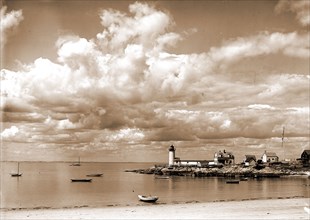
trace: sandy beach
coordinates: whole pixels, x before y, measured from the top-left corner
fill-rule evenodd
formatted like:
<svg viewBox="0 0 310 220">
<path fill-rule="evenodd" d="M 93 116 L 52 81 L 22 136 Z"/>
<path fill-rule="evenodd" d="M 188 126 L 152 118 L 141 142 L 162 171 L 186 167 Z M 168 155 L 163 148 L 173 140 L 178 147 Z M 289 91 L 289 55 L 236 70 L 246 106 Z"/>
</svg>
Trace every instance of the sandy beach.
<svg viewBox="0 0 310 220">
<path fill-rule="evenodd" d="M 146 204 L 139 206 L 111 207 L 97 208 L 83 208 L 61 209 L 44 209 L 10 210 L 1 210 L 1 219 L 11 220 L 34 219 L 310 219 L 309 208 L 310 198 L 294 198 L 292 199 L 281 199 L 259 200 L 235 201 L 221 202 L 199 203 L 169 204 Z"/>
</svg>

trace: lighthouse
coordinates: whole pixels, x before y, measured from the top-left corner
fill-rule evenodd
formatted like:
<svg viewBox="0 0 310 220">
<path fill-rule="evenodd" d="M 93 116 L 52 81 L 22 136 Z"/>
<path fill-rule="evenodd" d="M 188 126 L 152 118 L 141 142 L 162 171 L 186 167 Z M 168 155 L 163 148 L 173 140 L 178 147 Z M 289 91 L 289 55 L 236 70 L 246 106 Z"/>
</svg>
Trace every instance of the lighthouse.
<svg viewBox="0 0 310 220">
<path fill-rule="evenodd" d="M 171 166 L 174 165 L 175 153 L 175 149 L 173 145 L 172 144 L 169 148 L 169 164 L 167 165 Z"/>
</svg>

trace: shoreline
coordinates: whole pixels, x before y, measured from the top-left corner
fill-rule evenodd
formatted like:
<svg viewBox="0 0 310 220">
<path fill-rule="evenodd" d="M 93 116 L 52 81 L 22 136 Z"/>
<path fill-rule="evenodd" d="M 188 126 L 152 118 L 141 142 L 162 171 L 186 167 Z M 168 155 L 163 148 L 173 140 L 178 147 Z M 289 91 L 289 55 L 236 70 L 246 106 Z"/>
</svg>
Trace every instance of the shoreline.
<svg viewBox="0 0 310 220">
<path fill-rule="evenodd" d="M 0 207 L 0 212 L 22 211 L 43 210 L 57 210 L 78 209 L 87 208 L 91 209 L 104 208 L 114 208 L 121 207 L 119 208 L 130 207 L 141 207 L 145 206 L 170 205 L 195 204 L 212 203 L 235 202 L 253 201 L 270 200 L 274 200 L 295 199 L 309 199 L 309 205 L 310 203 L 310 197 L 308 198 L 304 196 L 279 196 L 277 197 L 271 197 L 257 198 L 235 199 L 231 199 L 207 201 L 199 201 L 195 200 L 183 201 L 176 201 L 168 203 L 164 202 L 158 201 L 154 203 L 150 203 L 139 201 L 137 198 L 137 203 L 135 204 L 110 204 L 102 206 L 95 206 L 81 205 L 69 206 L 59 207 L 43 206 L 15 208 L 4 208 Z"/>
<path fill-rule="evenodd" d="M 272 163 L 267 164 L 259 164 L 247 166 L 240 164 L 228 165 L 206 166 L 202 167 L 196 166 L 179 166 L 175 165 L 170 167 L 166 165 L 155 165 L 152 167 L 145 169 L 139 169 L 125 170 L 125 172 L 132 172 L 142 174 L 148 174 L 171 176 L 181 176 L 204 177 L 239 177 L 262 178 L 277 178 L 287 176 L 304 176 L 308 178 L 310 177 L 310 174 L 307 168 L 300 166 L 292 164 Z"/>
<path fill-rule="evenodd" d="M 94 207 L 53 208 L 27 209 L 6 210 L 0 209 L 1 219 L 13 220 L 28 219 L 310 219 L 309 206 L 310 198 L 282 198 L 260 199 L 248 199 L 241 201 L 231 201 L 195 202 L 188 202 L 173 204 L 149 204 L 141 203 L 141 205 L 131 206 L 116 206 Z"/>
</svg>

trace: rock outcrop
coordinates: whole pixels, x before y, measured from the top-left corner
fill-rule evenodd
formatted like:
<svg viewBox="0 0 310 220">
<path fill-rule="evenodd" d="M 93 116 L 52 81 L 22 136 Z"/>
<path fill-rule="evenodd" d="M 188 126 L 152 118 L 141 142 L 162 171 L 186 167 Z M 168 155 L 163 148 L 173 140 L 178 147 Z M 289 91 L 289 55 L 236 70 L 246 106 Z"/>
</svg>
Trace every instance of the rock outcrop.
<svg viewBox="0 0 310 220">
<path fill-rule="evenodd" d="M 255 166 L 245 167 L 242 165 L 230 165 L 232 166 L 215 167 L 209 168 L 193 167 L 187 166 L 189 167 L 176 166 L 172 167 L 162 166 L 156 166 L 146 169 L 126 170 L 126 172 L 134 172 L 142 174 L 151 174 L 173 176 L 184 176 L 207 177 L 211 176 L 220 177 L 232 177 L 237 176 L 258 178 L 261 177 L 277 177 L 291 175 L 309 175 L 309 169 L 300 167 L 283 165 L 279 165 L 273 166 L 274 165 L 266 166 L 258 166 L 260 167 Z"/>
</svg>

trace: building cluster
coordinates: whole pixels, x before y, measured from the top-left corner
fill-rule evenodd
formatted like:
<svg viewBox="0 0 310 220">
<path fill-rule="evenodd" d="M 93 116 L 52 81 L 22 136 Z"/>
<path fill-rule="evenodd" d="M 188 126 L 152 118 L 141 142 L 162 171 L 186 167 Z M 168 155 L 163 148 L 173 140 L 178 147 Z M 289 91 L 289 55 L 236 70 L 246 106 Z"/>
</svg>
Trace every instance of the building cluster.
<svg viewBox="0 0 310 220">
<path fill-rule="evenodd" d="M 184 160 L 179 157 L 176 157 L 176 149 L 172 144 L 169 148 L 169 156 L 168 163 L 169 167 L 174 166 L 184 166 L 207 167 L 214 167 L 218 166 L 231 165 L 235 164 L 235 158 L 232 152 L 226 152 L 226 150 L 215 152 L 213 160 Z M 262 155 L 260 159 L 256 159 L 256 155 L 245 155 L 243 162 L 244 166 L 249 166 L 254 165 L 258 163 L 275 163 L 280 162 L 278 157 L 275 152 L 269 152 L 265 151 Z M 304 167 L 310 167 L 310 150 L 304 150 L 301 155 L 302 156 L 296 160 L 300 161 Z"/>
</svg>

